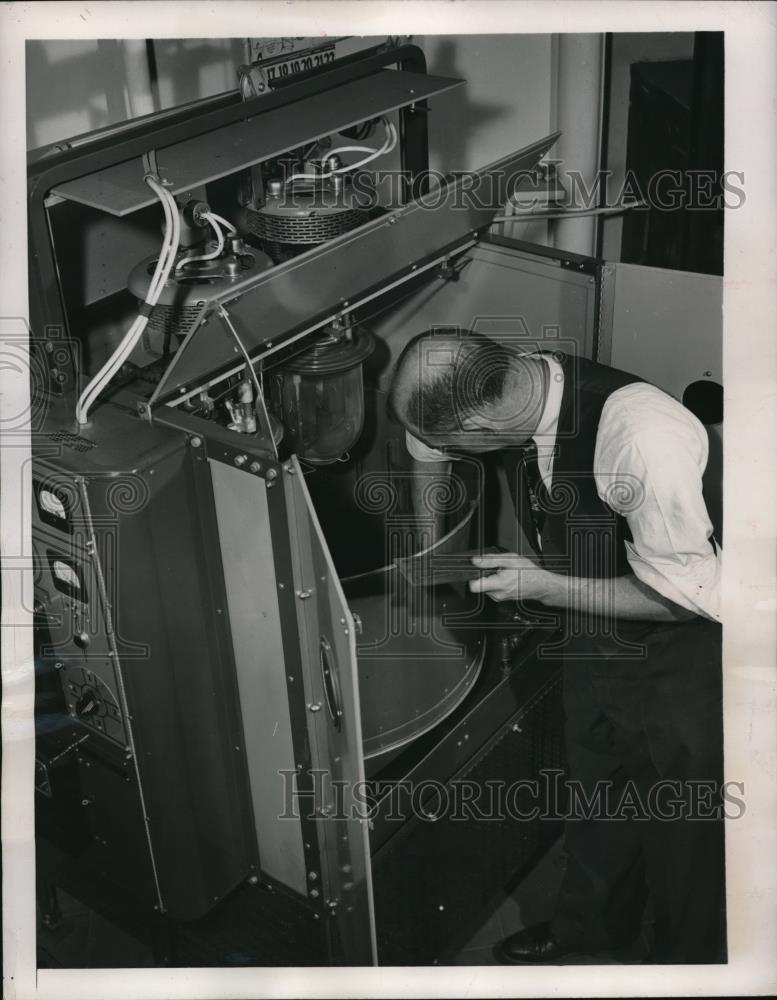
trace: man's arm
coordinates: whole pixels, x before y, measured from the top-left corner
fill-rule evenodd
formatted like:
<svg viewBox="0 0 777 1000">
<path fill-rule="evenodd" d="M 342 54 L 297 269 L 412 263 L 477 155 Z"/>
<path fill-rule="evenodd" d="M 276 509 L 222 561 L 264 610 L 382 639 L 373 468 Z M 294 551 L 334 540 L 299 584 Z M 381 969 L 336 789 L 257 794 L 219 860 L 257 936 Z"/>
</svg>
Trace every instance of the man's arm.
<svg viewBox="0 0 777 1000">
<path fill-rule="evenodd" d="M 488 594 L 494 601 L 514 600 L 535 600 L 549 607 L 570 610 L 591 616 L 650 621 L 688 621 L 698 616 L 664 597 L 632 575 L 604 579 L 568 577 L 545 570 L 526 557 L 511 553 L 473 558 L 474 565 L 482 569 L 496 571 L 470 582 L 471 592 Z"/>
<path fill-rule="evenodd" d="M 651 385 L 637 384 L 614 393 L 605 405 L 599 427 L 594 465 L 598 493 L 603 502 L 625 518 L 633 540 L 625 542 L 625 555 L 633 573 L 648 595 L 664 598 L 669 607 L 681 607 L 698 616 L 720 621 L 720 593 L 721 553 L 710 541 L 712 529 L 703 496 L 702 479 L 708 452 L 707 432 L 698 420 L 678 402 Z"/>
</svg>

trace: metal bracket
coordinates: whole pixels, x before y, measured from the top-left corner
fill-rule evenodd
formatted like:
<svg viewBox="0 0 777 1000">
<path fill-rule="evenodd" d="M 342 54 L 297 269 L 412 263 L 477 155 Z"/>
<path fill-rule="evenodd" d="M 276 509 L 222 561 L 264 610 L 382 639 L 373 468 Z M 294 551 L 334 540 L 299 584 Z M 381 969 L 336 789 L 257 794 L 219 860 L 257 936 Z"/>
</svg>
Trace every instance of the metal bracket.
<svg viewBox="0 0 777 1000">
<path fill-rule="evenodd" d="M 244 101 L 258 96 L 266 91 L 269 87 L 269 83 L 264 69 L 261 64 L 256 63 L 240 65 L 238 71 L 239 88 Z"/>
<path fill-rule="evenodd" d="M 330 38 L 324 38 L 320 45 L 315 45 L 302 49 L 282 52 L 277 55 L 266 58 L 260 58 L 248 63 L 239 66 L 237 72 L 241 96 L 244 101 L 260 96 L 273 88 L 266 70 L 271 66 L 291 60 L 303 60 L 321 50 L 333 48 L 337 42 L 343 40 L 344 36 Z"/>
<path fill-rule="evenodd" d="M 459 281 L 461 273 L 466 266 L 471 262 L 472 258 L 460 256 L 454 261 L 447 257 L 441 264 L 437 272 L 437 277 L 443 280 L 456 282 Z"/>
</svg>

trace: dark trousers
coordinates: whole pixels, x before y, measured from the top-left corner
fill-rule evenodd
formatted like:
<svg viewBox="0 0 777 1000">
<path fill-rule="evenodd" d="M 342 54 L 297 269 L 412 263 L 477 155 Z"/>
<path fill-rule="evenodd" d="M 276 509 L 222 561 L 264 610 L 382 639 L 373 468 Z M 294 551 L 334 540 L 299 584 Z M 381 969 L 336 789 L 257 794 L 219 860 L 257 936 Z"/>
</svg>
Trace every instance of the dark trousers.
<svg viewBox="0 0 777 1000">
<path fill-rule="evenodd" d="M 663 963 L 712 963 L 725 961 L 725 919 L 724 844 L 720 791 L 722 783 L 722 722 L 720 626 L 699 619 L 680 625 L 632 627 L 629 639 L 646 643 L 647 657 L 631 661 L 603 653 L 590 637 L 573 649 L 577 657 L 564 659 L 564 692 L 566 739 L 572 810 L 578 815 L 566 821 L 567 868 L 551 927 L 558 940 L 574 948 L 601 949 L 627 944 L 639 935 L 648 893 L 654 914 L 653 961 Z"/>
</svg>

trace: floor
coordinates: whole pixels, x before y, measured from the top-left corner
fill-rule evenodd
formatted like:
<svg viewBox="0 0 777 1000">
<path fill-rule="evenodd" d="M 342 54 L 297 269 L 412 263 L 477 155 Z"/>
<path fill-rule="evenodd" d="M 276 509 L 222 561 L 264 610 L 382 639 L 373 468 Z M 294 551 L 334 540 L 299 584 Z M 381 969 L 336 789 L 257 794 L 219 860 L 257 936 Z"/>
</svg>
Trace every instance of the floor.
<svg viewBox="0 0 777 1000">
<path fill-rule="evenodd" d="M 138 941 L 60 890 L 59 897 L 62 921 L 56 929 L 41 928 L 38 935 L 39 963 L 41 967 L 82 967 L 86 968 L 155 967 L 154 958 L 150 947 Z M 492 913 L 456 956 L 448 964 L 467 966 L 496 965 L 492 949 L 503 938 L 529 925 L 549 919 L 563 874 L 564 861 L 563 844 L 559 839 L 532 871 L 511 894 L 504 894 L 494 902 Z M 647 948 L 644 940 L 640 941 L 627 953 L 609 956 L 570 956 L 569 964 L 632 964 L 640 962 Z"/>
<path fill-rule="evenodd" d="M 150 947 L 122 930 L 61 890 L 57 894 L 62 919 L 54 930 L 38 925 L 38 967 L 63 968 L 139 968 L 156 966 Z"/>
<path fill-rule="evenodd" d="M 509 894 L 504 894 L 496 900 L 491 915 L 455 957 L 452 964 L 465 966 L 498 965 L 493 953 L 494 946 L 504 938 L 528 926 L 550 919 L 563 875 L 564 861 L 563 838 L 555 843 L 529 875 Z M 642 938 L 629 949 L 618 954 L 589 956 L 583 955 L 570 956 L 567 964 L 639 964 L 648 950 L 649 927 L 645 926 Z"/>
</svg>

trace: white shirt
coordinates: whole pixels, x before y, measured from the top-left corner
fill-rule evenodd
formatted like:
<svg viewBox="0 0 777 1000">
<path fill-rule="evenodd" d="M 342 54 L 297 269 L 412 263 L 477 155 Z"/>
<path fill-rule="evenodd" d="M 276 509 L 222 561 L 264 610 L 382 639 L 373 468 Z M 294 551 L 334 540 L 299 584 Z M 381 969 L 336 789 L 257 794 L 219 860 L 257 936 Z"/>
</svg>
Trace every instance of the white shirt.
<svg viewBox="0 0 777 1000">
<path fill-rule="evenodd" d="M 708 438 L 704 427 L 690 411 L 660 389 L 642 382 L 619 388 L 609 396 L 604 405 L 597 432 L 594 460 L 594 477 L 600 499 L 627 521 L 634 542 L 625 542 L 627 559 L 635 577 L 662 595 L 685 609 L 720 622 L 721 549 L 710 542 L 713 530 L 702 495 L 702 477 L 708 458 Z M 563 389 L 563 369 L 551 355 L 542 355 L 550 370 L 549 392 L 534 439 L 537 446 L 540 473 L 548 489 L 552 482 L 553 456 Z M 407 449 L 416 461 L 447 461 L 453 456 L 430 447 L 406 431 Z"/>
</svg>

